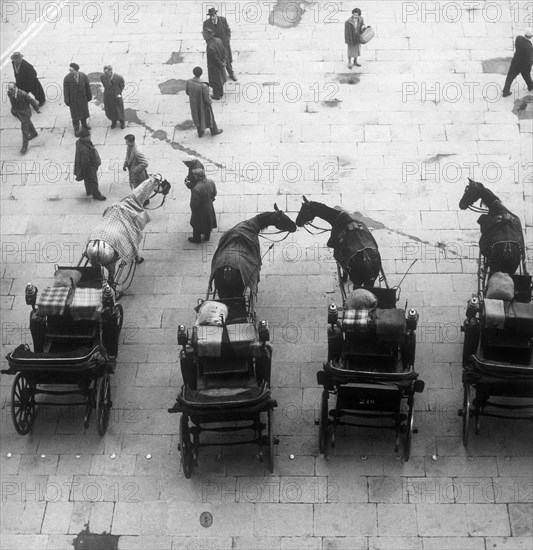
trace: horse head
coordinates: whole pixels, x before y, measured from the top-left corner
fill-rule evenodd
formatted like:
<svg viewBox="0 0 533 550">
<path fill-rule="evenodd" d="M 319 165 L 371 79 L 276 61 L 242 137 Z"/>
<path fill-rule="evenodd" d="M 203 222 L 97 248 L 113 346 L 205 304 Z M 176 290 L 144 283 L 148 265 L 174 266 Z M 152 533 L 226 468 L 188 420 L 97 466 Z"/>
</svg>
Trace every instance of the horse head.
<svg viewBox="0 0 533 550">
<path fill-rule="evenodd" d="M 472 179 L 468 178 L 468 183 L 465 189 L 465 191 L 459 203 L 460 210 L 465 210 L 474 204 L 478 200 L 482 198 L 484 187 L 481 183 L 473 181 Z"/>
<path fill-rule="evenodd" d="M 315 214 L 312 208 L 312 203 L 303 195 L 303 202 L 301 208 L 299 212 L 296 220 L 296 224 L 298 227 L 302 227 L 306 224 L 313 221 Z"/>
<path fill-rule="evenodd" d="M 275 215 L 273 223 L 278 230 L 293 233 L 296 231 L 297 227 L 295 223 L 285 214 L 278 207 L 276 203 L 274 205 Z"/>
<path fill-rule="evenodd" d="M 150 176 L 154 178 L 155 178 L 157 182 L 157 184 L 154 190 L 155 194 L 159 193 L 165 196 L 168 194 L 171 188 L 171 184 L 159 174 L 154 174 Z"/>
</svg>

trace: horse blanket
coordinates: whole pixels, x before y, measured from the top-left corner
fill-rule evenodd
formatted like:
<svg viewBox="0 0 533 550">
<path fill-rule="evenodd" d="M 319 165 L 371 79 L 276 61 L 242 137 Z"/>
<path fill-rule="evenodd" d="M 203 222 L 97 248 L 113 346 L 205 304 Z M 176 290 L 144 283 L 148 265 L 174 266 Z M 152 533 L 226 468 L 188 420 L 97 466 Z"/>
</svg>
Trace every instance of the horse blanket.
<svg viewBox="0 0 533 550">
<path fill-rule="evenodd" d="M 89 236 L 89 241 L 96 240 L 104 241 L 114 248 L 122 260 L 131 261 L 137 254 L 143 235 L 143 229 L 149 223 L 150 219 L 143 206 L 144 202 L 148 199 L 157 182 L 154 178 L 149 178 L 135 189 L 131 194 L 106 209 L 99 223 Z"/>
<path fill-rule="evenodd" d="M 220 240 L 212 261 L 210 284 L 217 269 L 229 266 L 240 271 L 244 285 L 249 287 L 255 293 L 257 289 L 260 278 L 261 254 L 259 240 L 258 236 L 260 229 L 255 217 L 238 224 L 224 234 Z"/>
<path fill-rule="evenodd" d="M 495 214 L 483 214 L 478 219 L 481 231 L 481 236 L 479 242 L 481 252 L 484 256 L 488 255 L 490 246 L 497 242 L 514 242 L 521 246 L 523 251 L 525 248 L 523 234 L 521 223 L 518 217 L 505 209 L 500 212 Z"/>
<path fill-rule="evenodd" d="M 353 257 L 360 252 L 366 249 L 378 250 L 378 246 L 373 236 L 365 224 L 356 218 L 354 214 L 346 211 L 340 211 L 332 226 L 330 238 L 326 246 L 334 248 L 334 259 L 347 271 L 349 271 L 350 262 Z"/>
</svg>

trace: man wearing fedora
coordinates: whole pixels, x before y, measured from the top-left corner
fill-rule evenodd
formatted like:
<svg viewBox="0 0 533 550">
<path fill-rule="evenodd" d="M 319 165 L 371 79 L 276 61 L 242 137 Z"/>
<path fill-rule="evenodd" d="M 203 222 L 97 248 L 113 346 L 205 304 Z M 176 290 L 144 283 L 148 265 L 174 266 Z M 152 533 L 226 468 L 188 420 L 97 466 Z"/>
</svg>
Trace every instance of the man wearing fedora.
<svg viewBox="0 0 533 550">
<path fill-rule="evenodd" d="M 221 39 L 215 37 L 212 29 L 204 29 L 202 34 L 206 42 L 206 56 L 207 60 L 209 84 L 213 90 L 213 94 L 212 98 L 216 100 L 220 100 L 224 94 L 224 85 L 227 80 L 226 65 L 227 53 Z"/>
<path fill-rule="evenodd" d="M 88 104 L 92 99 L 92 93 L 88 78 L 84 73 L 80 72 L 79 64 L 71 63 L 69 67 L 69 74 L 66 75 L 63 82 L 64 98 L 65 103 L 70 109 L 71 116 L 75 134 L 78 137 L 80 125 L 80 121 L 83 128 L 91 130 L 87 123 L 87 118 L 89 118 L 89 109 Z"/>
<path fill-rule="evenodd" d="M 27 153 L 28 142 L 36 137 L 38 134 L 31 121 L 31 105 L 38 114 L 39 112 L 39 107 L 36 101 L 26 92 L 17 88 L 16 84 L 12 82 L 9 83 L 7 92 L 11 105 L 11 112 L 21 123 L 21 128 L 23 141 L 21 150 L 19 151 L 23 154 Z"/>
<path fill-rule="evenodd" d="M 511 62 L 502 93 L 503 97 L 511 96 L 511 85 L 516 77 L 521 74 L 526 84 L 529 92 L 533 91 L 533 82 L 531 76 L 531 70 L 533 63 L 533 45 L 531 41 L 533 34 L 533 28 L 527 28 L 522 36 L 517 36 L 515 43 L 515 52 Z"/>
<path fill-rule="evenodd" d="M 101 201 L 105 201 L 106 197 L 101 194 L 99 190 L 97 170 L 101 164 L 100 157 L 90 138 L 90 131 L 86 128 L 82 128 L 77 134 L 79 138 L 76 142 L 76 147 L 74 167 L 74 174 L 77 181 L 84 181 L 87 196 L 92 195 L 94 199 Z"/>
<path fill-rule="evenodd" d="M 203 30 L 209 29 L 213 31 L 215 37 L 221 39 L 226 50 L 227 59 L 226 68 L 230 77 L 234 81 L 238 81 L 233 71 L 232 62 L 233 60 L 230 42 L 231 36 L 231 31 L 226 19 L 226 18 L 217 15 L 217 10 L 214 8 L 210 8 L 207 13 L 208 19 L 203 22 Z"/>
<path fill-rule="evenodd" d="M 14 52 L 11 57 L 16 84 L 19 89 L 32 94 L 35 98 L 41 107 L 45 102 L 45 93 L 39 80 L 37 77 L 37 73 L 34 68 L 30 63 L 23 59 L 23 55 L 19 52 Z"/>
</svg>

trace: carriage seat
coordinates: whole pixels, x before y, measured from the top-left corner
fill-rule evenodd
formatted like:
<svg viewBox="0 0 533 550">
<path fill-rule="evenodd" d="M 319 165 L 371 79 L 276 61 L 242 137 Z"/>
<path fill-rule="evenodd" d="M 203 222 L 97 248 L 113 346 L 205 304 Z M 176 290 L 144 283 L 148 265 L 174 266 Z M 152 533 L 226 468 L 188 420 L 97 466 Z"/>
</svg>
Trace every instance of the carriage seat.
<svg viewBox="0 0 533 550">
<path fill-rule="evenodd" d="M 98 288 L 72 288 L 64 286 L 60 287 L 46 287 L 39 296 L 37 303 L 38 311 L 38 316 L 55 317 L 68 316 L 70 322 L 86 320 L 97 321 L 102 310 L 102 290 Z"/>
<path fill-rule="evenodd" d="M 352 335 L 369 335 L 374 334 L 378 342 L 403 342 L 406 332 L 406 323 L 404 310 L 396 308 L 384 309 L 380 308 L 370 309 L 360 308 L 356 309 L 345 310 L 343 316 L 341 324 L 344 333 Z"/>
<path fill-rule="evenodd" d="M 515 336 L 529 337 L 533 337 L 533 303 L 510 302 L 503 300 L 486 299 L 483 301 L 484 319 L 484 329 L 497 329 L 511 333 Z"/>
<path fill-rule="evenodd" d="M 231 325 L 219 326 L 195 326 L 197 335 L 197 348 L 199 357 L 250 357 L 252 354 L 252 348 L 256 338 L 255 326 L 251 323 L 236 323 Z"/>
</svg>

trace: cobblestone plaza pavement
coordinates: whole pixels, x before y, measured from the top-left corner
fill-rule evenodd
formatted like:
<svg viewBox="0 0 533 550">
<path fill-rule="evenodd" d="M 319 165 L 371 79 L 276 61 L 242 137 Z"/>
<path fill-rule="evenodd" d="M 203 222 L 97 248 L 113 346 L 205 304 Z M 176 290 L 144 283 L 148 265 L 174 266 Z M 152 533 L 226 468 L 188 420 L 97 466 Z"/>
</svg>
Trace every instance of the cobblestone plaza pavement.
<svg viewBox="0 0 533 550">
<path fill-rule="evenodd" d="M 372 550 L 399 549 L 524 550 L 532 548 L 533 446 L 527 423 L 483 417 L 479 436 L 471 433 L 468 448 L 463 448 L 458 410 L 462 405 L 462 324 L 467 299 L 476 291 L 478 215 L 457 208 L 469 175 L 491 188 L 524 223 L 531 271 L 533 104 L 521 77 L 514 82 L 512 97 L 500 98 L 516 35 L 532 24 L 533 3 L 516 1 L 428 2 L 377 1 L 351 2 L 255 2 L 154 1 L 2 2 L 1 221 L 2 243 L 2 359 L 20 343 L 31 343 L 23 288 L 30 281 L 40 289 L 50 285 L 55 265 L 74 265 L 105 206 L 127 194 L 124 135 L 134 133 L 151 171 L 163 174 L 174 185 L 164 207 L 151 213 L 142 247 L 145 258 L 123 303 L 125 318 L 116 371 L 112 378 L 113 406 L 108 434 L 99 437 L 94 422 L 84 431 L 82 407 L 41 409 L 30 435 L 16 434 L 10 412 L 12 376 L 1 376 L 1 548 L 184 549 Z M 258 459 L 256 446 L 203 448 L 191 480 L 184 479 L 178 448 L 178 415 L 167 414 L 182 384 L 175 333 L 179 324 L 192 325 L 197 298 L 205 296 L 213 252 L 221 234 L 238 222 L 277 205 L 294 220 L 303 196 L 360 213 L 378 241 L 390 285 L 397 285 L 414 259 L 418 260 L 402 284 L 400 303 L 420 311 L 415 367 L 426 387 L 416 398 L 415 433 L 409 462 L 394 452 L 394 432 L 360 429 L 342 431 L 330 461 L 318 453 L 318 415 L 321 391 L 315 376 L 326 357 L 327 305 L 341 300 L 327 235 L 311 235 L 300 228 L 265 256 L 259 289 L 258 317 L 270 320 L 273 351 L 274 434 L 279 438 L 273 475 Z M 98 91 L 103 66 L 109 63 L 126 79 L 127 128 L 111 130 L 98 92 L 90 105 L 92 138 L 102 158 L 100 187 L 108 202 L 92 201 L 72 175 L 75 141 L 67 107 L 63 104 L 62 83 L 70 62 L 77 62 Z M 225 100 L 213 103 L 216 119 L 224 134 L 197 138 L 183 86 L 196 65 L 206 66 L 201 24 L 212 5 L 229 21 L 237 82 L 227 82 Z M 22 157 L 19 122 L 10 115 L 5 89 L 13 75 L 9 56 L 17 49 L 35 66 L 49 100 L 32 119 L 39 134 Z M 189 244 L 189 196 L 182 162 L 190 153 L 201 159 L 219 191 L 215 204 L 219 226 L 209 244 Z M 362 51 L 362 66 L 348 70 L 342 27 L 356 6 L 377 35 Z"/>
</svg>

